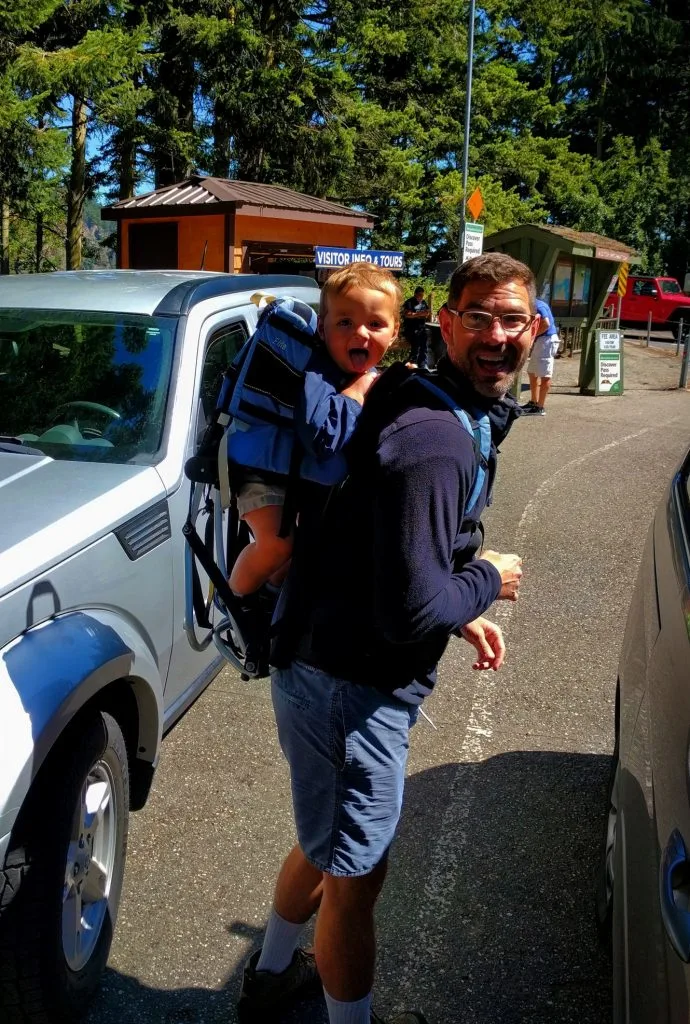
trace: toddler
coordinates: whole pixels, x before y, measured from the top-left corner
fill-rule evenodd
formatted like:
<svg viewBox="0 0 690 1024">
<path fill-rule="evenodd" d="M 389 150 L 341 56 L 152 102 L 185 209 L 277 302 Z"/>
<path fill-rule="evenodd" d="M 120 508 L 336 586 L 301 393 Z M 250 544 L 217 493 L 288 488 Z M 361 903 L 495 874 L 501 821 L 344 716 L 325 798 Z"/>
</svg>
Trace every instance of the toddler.
<svg viewBox="0 0 690 1024">
<path fill-rule="evenodd" d="M 366 396 L 376 377 L 375 367 L 398 335 L 401 288 L 391 273 L 368 263 L 357 263 L 334 272 L 323 285 L 314 349 L 304 372 L 292 426 L 243 424 L 236 414 L 227 450 L 239 478 L 238 507 L 240 518 L 246 522 L 255 541 L 244 548 L 235 563 L 228 583 L 237 596 L 252 594 L 266 583 L 278 586 L 286 574 L 292 550 L 292 536 L 280 536 L 287 479 L 295 442 L 303 448 L 299 477 L 331 487 L 345 476 L 346 467 L 342 450 L 352 434 Z M 259 447 L 264 455 L 258 458 L 256 430 L 264 432 Z"/>
</svg>

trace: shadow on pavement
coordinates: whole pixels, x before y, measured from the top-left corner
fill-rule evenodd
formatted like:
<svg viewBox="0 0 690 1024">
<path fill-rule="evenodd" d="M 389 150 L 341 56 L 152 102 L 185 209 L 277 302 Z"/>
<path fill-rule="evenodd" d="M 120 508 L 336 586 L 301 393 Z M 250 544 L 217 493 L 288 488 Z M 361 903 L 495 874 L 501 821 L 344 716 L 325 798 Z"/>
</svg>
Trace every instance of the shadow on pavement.
<svg viewBox="0 0 690 1024">
<path fill-rule="evenodd" d="M 593 911 L 593 878 L 603 834 L 603 816 L 610 759 L 606 756 L 547 752 L 516 752 L 499 755 L 478 764 L 450 764 L 414 774 L 408 779 L 404 812 L 386 886 L 377 915 L 380 944 L 376 1007 L 384 1016 L 412 1005 L 425 1011 L 431 1024 L 566 1024 L 603 1024 L 611 1019 L 610 964 L 597 942 Z M 233 1024 L 241 973 L 238 965 L 218 991 L 192 988 L 161 990 L 110 969 L 88 1018 L 91 1024 Z M 276 1024 L 326 1024 L 324 1003 L 317 1000 L 276 1018 Z M 235 922 L 227 925 L 236 934 L 240 929 L 256 947 L 262 936 L 258 929 Z"/>
</svg>

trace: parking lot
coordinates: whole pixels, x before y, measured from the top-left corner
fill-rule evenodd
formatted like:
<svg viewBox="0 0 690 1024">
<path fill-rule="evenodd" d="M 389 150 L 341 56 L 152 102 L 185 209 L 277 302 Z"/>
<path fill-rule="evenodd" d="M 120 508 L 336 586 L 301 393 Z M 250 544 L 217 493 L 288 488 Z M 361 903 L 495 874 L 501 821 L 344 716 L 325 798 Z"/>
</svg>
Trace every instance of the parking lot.
<svg viewBox="0 0 690 1024">
<path fill-rule="evenodd" d="M 508 663 L 496 674 L 472 673 L 469 646 L 454 639 L 442 664 L 440 683 L 426 708 L 437 729 L 423 721 L 414 729 L 403 818 L 378 916 L 380 956 L 375 1005 L 384 1016 L 400 1008 L 416 1006 L 435 1024 L 508 1024 L 513 1022 L 602 1024 L 610 1019 L 609 965 L 594 928 L 592 879 L 603 826 L 604 798 L 611 746 L 617 658 L 629 594 L 652 513 L 690 438 L 690 393 L 671 390 L 679 365 L 671 356 L 626 345 L 627 391 L 623 397 L 584 398 L 575 392 L 573 360 L 559 360 L 546 417 L 520 421 L 504 446 L 493 508 L 485 519 L 489 546 L 523 554 L 525 573 L 520 602 L 494 610 L 507 635 Z M 125 894 L 106 980 L 87 1020 L 93 1024 L 232 1024 L 243 960 L 261 940 L 277 867 L 294 840 L 286 769 L 277 746 L 267 683 L 245 683 L 225 669 L 166 740 L 149 804 L 131 822 Z M 284 1017 L 285 1023 L 325 1024 L 325 1006 L 318 1000 Z"/>
</svg>

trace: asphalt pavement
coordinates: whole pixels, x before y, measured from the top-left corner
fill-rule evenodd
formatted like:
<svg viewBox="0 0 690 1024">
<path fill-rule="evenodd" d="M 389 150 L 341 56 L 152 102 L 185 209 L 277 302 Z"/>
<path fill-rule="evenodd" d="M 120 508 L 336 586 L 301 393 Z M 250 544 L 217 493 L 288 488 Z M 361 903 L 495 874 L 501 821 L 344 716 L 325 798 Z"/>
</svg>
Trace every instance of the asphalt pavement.
<svg viewBox="0 0 690 1024">
<path fill-rule="evenodd" d="M 519 420 L 503 448 L 494 503 L 485 518 L 488 546 L 523 555 L 525 574 L 520 601 L 491 609 L 507 634 L 508 660 L 499 673 L 474 673 L 467 644 L 453 640 L 441 666 L 439 685 L 425 707 L 437 729 L 422 720 L 413 732 L 405 807 L 378 916 L 380 945 L 375 1004 L 384 1017 L 404 1007 L 420 1007 L 432 1024 L 605 1024 L 611 1013 L 609 963 L 595 936 L 592 883 L 602 832 L 612 733 L 617 660 L 628 601 L 651 516 L 690 439 L 690 393 L 676 390 L 680 363 L 673 355 L 626 344 L 624 396 L 584 397 L 577 394 L 575 360 L 559 359 L 545 417 Z M 275 737 L 267 682 L 245 684 L 225 669 L 167 738 L 148 806 L 132 818 L 124 898 L 105 982 L 87 1019 L 92 1024 L 233 1024 L 243 960 L 261 942 L 276 870 L 294 841 L 287 773 Z M 326 1024 L 325 1005 L 318 999 L 283 1017 L 282 1024 Z"/>
</svg>

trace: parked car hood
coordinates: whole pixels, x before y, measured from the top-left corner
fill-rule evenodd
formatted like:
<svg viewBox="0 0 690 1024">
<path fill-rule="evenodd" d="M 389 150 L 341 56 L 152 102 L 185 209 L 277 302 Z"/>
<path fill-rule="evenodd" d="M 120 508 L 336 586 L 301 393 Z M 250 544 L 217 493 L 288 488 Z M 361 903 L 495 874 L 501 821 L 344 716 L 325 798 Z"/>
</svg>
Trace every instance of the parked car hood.
<svg viewBox="0 0 690 1024">
<path fill-rule="evenodd" d="M 31 579 L 111 531 L 137 513 L 163 497 L 165 493 L 160 477 L 154 467 L 54 460 L 45 456 L 0 451 L 0 596 Z"/>
</svg>

